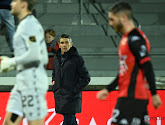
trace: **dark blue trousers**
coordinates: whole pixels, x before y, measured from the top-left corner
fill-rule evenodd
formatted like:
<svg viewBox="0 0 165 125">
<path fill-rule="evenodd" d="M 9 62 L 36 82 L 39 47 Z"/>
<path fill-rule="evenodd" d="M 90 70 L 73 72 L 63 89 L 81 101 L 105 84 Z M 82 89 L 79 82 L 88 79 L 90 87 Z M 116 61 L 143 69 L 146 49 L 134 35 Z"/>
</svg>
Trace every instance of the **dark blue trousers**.
<svg viewBox="0 0 165 125">
<path fill-rule="evenodd" d="M 67 113 L 62 115 L 64 116 L 64 117 L 63 124 L 64 125 L 78 125 L 76 119 L 75 114 Z"/>
</svg>

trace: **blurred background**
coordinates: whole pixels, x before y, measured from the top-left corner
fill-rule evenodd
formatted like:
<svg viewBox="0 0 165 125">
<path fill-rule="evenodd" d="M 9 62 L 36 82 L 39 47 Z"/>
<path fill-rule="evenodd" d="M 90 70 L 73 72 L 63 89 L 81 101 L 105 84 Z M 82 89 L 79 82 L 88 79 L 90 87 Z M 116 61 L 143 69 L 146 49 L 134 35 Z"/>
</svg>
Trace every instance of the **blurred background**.
<svg viewBox="0 0 165 125">
<path fill-rule="evenodd" d="M 62 33 L 66 33 L 70 35 L 73 41 L 73 45 L 77 48 L 79 52 L 83 57 L 92 79 L 90 83 L 85 90 L 98 90 L 102 88 L 110 82 L 116 75 L 118 71 L 118 60 L 117 51 L 120 39 L 121 39 L 121 34 L 115 33 L 112 28 L 108 24 L 108 18 L 107 14 L 110 7 L 119 0 L 36 0 L 36 4 L 34 8 L 33 14 L 37 17 L 40 22 L 45 30 L 52 29 L 56 32 L 55 41 L 59 43 L 59 37 Z M 132 7 L 134 14 L 134 19 L 136 26 L 140 28 L 148 37 L 151 45 L 151 52 L 150 54 L 152 59 L 154 70 L 156 76 L 157 86 L 158 89 L 164 89 L 165 87 L 164 82 L 165 84 L 165 0 L 123 0 L 130 3 Z M 0 35 L 0 55 L 13 56 L 13 52 L 10 51 L 9 44 L 9 38 L 7 30 L 3 20 L 1 24 Z M 15 83 L 15 77 L 16 71 L 11 71 L 11 72 L 0 74 L 0 91 L 8 91 L 12 88 Z M 47 71 L 49 78 L 50 88 L 51 90 L 51 75 L 52 71 L 50 67 Z M 53 57 L 54 53 L 49 52 L 49 57 Z M 19 22 L 15 17 L 16 28 Z"/>
</svg>

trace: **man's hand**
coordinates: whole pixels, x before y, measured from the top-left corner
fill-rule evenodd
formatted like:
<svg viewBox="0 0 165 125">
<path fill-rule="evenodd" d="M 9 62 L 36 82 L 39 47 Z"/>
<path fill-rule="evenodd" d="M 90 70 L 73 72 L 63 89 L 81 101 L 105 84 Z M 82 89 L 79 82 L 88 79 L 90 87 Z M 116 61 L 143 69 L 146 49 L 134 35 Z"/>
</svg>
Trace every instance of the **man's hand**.
<svg viewBox="0 0 165 125">
<path fill-rule="evenodd" d="M 16 63 L 14 58 L 10 58 L 6 56 L 0 56 L 0 73 L 7 72 L 15 69 Z"/>
<path fill-rule="evenodd" d="M 158 94 L 154 95 L 152 97 L 152 103 L 153 105 L 156 109 L 159 108 L 162 103 L 160 98 Z"/>
<path fill-rule="evenodd" d="M 98 98 L 96 99 L 105 100 L 109 93 L 107 89 L 103 89 L 99 91 L 96 96 Z"/>
</svg>

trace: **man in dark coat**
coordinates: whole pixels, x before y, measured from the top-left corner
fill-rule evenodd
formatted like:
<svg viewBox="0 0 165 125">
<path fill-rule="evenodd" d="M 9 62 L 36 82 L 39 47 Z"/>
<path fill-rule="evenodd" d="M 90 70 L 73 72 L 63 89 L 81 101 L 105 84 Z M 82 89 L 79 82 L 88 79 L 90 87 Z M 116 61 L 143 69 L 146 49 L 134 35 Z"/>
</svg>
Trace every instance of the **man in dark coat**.
<svg viewBox="0 0 165 125">
<path fill-rule="evenodd" d="M 63 125 L 77 125 L 75 114 L 75 113 L 79 113 L 81 112 L 82 98 L 82 91 L 84 87 L 88 85 L 90 81 L 90 77 L 88 71 L 85 66 L 83 58 L 79 55 L 76 48 L 72 46 L 72 41 L 68 34 L 62 34 L 60 38 L 59 48 L 60 48 L 57 52 L 54 58 L 53 65 L 52 81 L 55 100 L 55 109 L 56 113 L 62 114 L 64 117 Z"/>
</svg>

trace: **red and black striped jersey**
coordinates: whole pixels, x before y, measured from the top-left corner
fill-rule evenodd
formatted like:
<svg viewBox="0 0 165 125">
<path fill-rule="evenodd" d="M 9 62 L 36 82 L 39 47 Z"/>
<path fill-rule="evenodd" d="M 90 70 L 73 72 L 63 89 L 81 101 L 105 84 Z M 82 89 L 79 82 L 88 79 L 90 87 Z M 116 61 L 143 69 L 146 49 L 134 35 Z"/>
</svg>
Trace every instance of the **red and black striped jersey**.
<svg viewBox="0 0 165 125">
<path fill-rule="evenodd" d="M 141 65 L 145 62 L 150 60 L 149 54 L 150 48 L 149 42 L 147 38 L 143 32 L 136 28 L 137 29 L 135 29 L 129 33 L 124 34 L 120 42 L 118 53 L 119 57 L 119 74 L 118 78 L 119 92 L 119 97 L 133 97 L 137 99 L 147 99 L 148 97 L 147 89 L 148 89 L 146 84 L 147 84 Z"/>
<path fill-rule="evenodd" d="M 110 92 L 112 90 L 116 87 L 117 83 L 119 87 L 119 98 L 121 97 L 125 97 L 144 100 L 148 99 L 148 84 L 145 75 L 144 71 L 143 64 L 150 61 L 151 60 L 149 55 L 150 49 L 150 45 L 149 41 L 144 33 L 137 28 L 136 28 L 131 31 L 131 32 L 124 34 L 120 42 L 118 50 L 119 62 L 119 73 L 117 77 L 114 81 L 112 85 L 111 83 L 107 88 Z M 156 93 L 155 87 L 154 90 L 154 94 Z M 155 84 L 155 81 L 153 80 L 154 81 L 153 84 Z"/>
</svg>

